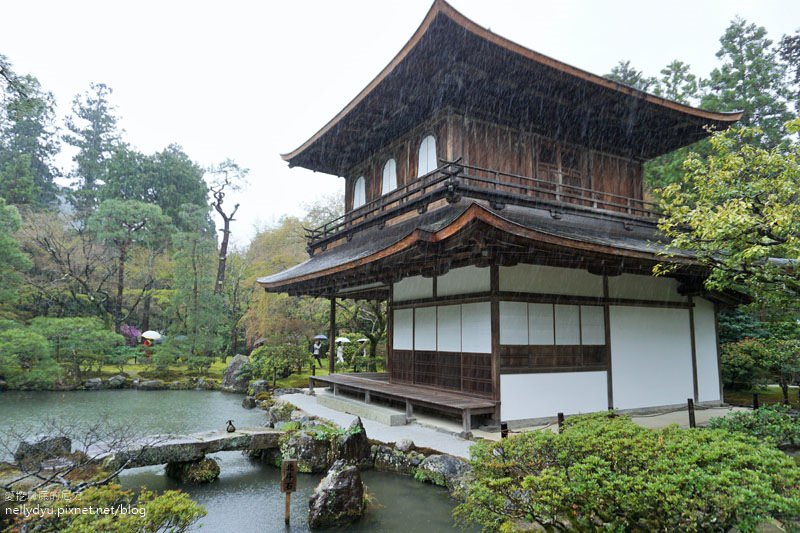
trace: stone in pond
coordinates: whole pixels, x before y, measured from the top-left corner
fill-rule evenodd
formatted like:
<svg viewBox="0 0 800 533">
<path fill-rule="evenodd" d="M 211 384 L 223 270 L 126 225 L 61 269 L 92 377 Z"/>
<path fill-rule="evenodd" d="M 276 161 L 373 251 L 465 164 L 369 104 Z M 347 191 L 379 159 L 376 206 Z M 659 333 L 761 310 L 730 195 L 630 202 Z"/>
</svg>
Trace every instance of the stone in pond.
<svg viewBox="0 0 800 533">
<path fill-rule="evenodd" d="M 218 478 L 220 472 L 220 468 L 217 462 L 211 458 L 204 458 L 198 461 L 186 462 L 178 462 L 168 463 L 165 468 L 167 476 L 180 482 L 200 484 L 210 482 Z"/>
<path fill-rule="evenodd" d="M 372 462 L 371 445 L 368 438 L 360 417 L 357 417 L 350 425 L 338 442 L 337 451 L 337 458 L 342 459 L 363 468 L 372 466 Z"/>
<path fill-rule="evenodd" d="M 256 400 L 254 397 L 250 396 L 246 396 L 245 398 L 244 396 L 242 403 L 242 407 L 248 409 L 252 409 L 256 407 Z"/>
<path fill-rule="evenodd" d="M 108 387 L 115 389 L 122 388 L 127 381 L 126 375 L 118 374 L 108 379 Z"/>
<path fill-rule="evenodd" d="M 248 357 L 240 354 L 235 356 L 228 365 L 223 375 L 222 388 L 225 390 L 233 392 L 246 392 L 247 390 L 249 380 L 248 380 L 247 376 L 241 374 L 242 367 L 249 361 Z"/>
<path fill-rule="evenodd" d="M 90 390 L 97 390 L 103 388 L 103 380 L 100 378 L 92 378 L 85 381 L 83 385 L 85 389 Z"/>
<path fill-rule="evenodd" d="M 361 517 L 365 510 L 365 490 L 358 468 L 343 461 L 336 461 L 324 479 L 319 483 L 309 501 L 309 525 L 312 529 L 320 528 L 345 526 Z"/>
<path fill-rule="evenodd" d="M 31 439 L 21 441 L 13 455 L 16 462 L 22 462 L 41 461 L 65 455 L 70 454 L 72 445 L 71 439 L 65 436 L 38 436 Z"/>
</svg>

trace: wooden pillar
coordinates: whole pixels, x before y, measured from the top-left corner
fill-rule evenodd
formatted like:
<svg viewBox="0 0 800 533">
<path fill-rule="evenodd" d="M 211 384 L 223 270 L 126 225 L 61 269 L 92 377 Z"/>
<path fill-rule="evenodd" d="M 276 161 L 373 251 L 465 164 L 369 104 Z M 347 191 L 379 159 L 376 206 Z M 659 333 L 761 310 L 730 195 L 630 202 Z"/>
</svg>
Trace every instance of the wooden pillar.
<svg viewBox="0 0 800 533">
<path fill-rule="evenodd" d="M 691 356 L 693 388 L 693 399 L 695 403 L 699 401 L 698 370 L 697 367 L 697 355 L 695 334 L 694 305 L 693 298 L 690 294 L 688 297 L 689 309 L 690 335 Z"/>
<path fill-rule="evenodd" d="M 471 409 L 464 409 L 462 412 L 463 438 L 469 438 L 471 435 Z"/>
<path fill-rule="evenodd" d="M 491 294 L 490 305 L 491 337 L 491 355 L 492 399 L 497 402 L 493 416 L 494 422 L 499 422 L 501 419 L 500 407 L 501 403 L 501 370 L 499 362 L 500 338 L 499 283 L 499 266 L 493 263 L 490 267 L 490 290 Z"/>
<path fill-rule="evenodd" d="M 716 358 L 718 370 L 719 390 L 719 401 L 724 403 L 724 395 L 722 374 L 721 365 L 721 354 L 719 334 L 719 305 L 714 302 L 714 317 L 715 339 Z"/>
<path fill-rule="evenodd" d="M 393 291 L 393 284 L 390 282 L 390 294 L 387 305 L 387 335 L 386 348 L 387 352 L 386 367 L 385 369 L 388 375 L 389 382 L 393 382 L 392 375 L 393 345 L 394 331 L 393 325 L 394 321 L 393 302 L 391 291 Z"/>
<path fill-rule="evenodd" d="M 607 274 L 603 274 L 604 320 L 607 368 L 607 388 L 608 410 L 614 410 L 613 391 L 613 377 L 611 345 L 610 318 L 610 306 L 608 302 L 609 298 L 609 284 Z"/>
<path fill-rule="evenodd" d="M 332 295 L 330 298 L 330 317 L 329 340 L 329 372 L 331 375 L 335 373 L 336 349 L 335 343 L 336 333 L 336 296 Z"/>
</svg>

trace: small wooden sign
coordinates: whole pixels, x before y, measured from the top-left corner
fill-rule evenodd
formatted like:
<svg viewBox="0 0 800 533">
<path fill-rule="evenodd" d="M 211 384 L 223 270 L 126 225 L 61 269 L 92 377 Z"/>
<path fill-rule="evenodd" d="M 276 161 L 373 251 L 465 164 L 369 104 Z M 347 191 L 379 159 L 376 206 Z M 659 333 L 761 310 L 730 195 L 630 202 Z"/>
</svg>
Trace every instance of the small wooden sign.
<svg viewBox="0 0 800 533">
<path fill-rule="evenodd" d="M 297 460 L 293 459 L 283 460 L 281 470 L 281 492 L 288 493 L 296 491 L 297 483 Z"/>
<path fill-rule="evenodd" d="M 285 524 L 289 525 L 290 519 L 290 509 L 291 493 L 297 490 L 297 460 L 291 459 L 283 460 L 281 468 L 281 492 L 285 493 Z"/>
</svg>

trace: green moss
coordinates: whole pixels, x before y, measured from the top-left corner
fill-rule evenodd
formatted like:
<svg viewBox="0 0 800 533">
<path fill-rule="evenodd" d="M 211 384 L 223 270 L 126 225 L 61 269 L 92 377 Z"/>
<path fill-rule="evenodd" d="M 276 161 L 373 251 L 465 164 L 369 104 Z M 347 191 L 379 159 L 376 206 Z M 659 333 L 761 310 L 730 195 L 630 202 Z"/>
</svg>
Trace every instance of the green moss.
<svg viewBox="0 0 800 533">
<path fill-rule="evenodd" d="M 443 475 L 439 473 L 431 472 L 422 468 L 418 468 L 414 473 L 413 478 L 417 481 L 425 483 L 430 483 L 438 486 L 447 487 L 446 481 Z"/>
</svg>

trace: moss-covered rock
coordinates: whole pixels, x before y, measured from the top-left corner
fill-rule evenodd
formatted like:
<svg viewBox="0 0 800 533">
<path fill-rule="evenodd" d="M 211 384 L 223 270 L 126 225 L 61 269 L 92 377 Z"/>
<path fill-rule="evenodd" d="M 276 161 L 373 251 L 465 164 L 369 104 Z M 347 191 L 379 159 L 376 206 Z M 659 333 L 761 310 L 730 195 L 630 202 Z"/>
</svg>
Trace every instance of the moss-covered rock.
<svg viewBox="0 0 800 533">
<path fill-rule="evenodd" d="M 220 468 L 218 464 L 214 459 L 206 457 L 198 461 L 186 462 L 178 462 L 168 463 L 165 468 L 167 476 L 180 482 L 197 484 L 208 483 L 218 478 L 220 473 Z"/>
<path fill-rule="evenodd" d="M 327 471 L 332 462 L 332 448 L 330 439 L 323 437 L 316 433 L 312 434 L 304 430 L 286 434 L 280 445 L 281 455 L 284 459 L 297 459 L 298 471 L 305 473 L 319 473 Z"/>
<path fill-rule="evenodd" d="M 309 501 L 309 525 L 312 529 L 344 526 L 356 520 L 362 516 L 366 507 L 365 490 L 358 468 L 343 461 L 337 461 L 331 468 L 325 478 L 319 483 Z"/>
</svg>

